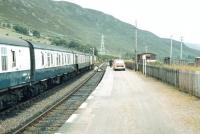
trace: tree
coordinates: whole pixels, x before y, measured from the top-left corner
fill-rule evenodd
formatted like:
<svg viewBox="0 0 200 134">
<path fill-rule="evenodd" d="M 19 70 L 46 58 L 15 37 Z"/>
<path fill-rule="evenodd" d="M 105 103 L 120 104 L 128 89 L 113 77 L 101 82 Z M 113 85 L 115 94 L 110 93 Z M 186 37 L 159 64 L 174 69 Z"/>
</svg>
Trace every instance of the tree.
<svg viewBox="0 0 200 134">
<path fill-rule="evenodd" d="M 68 45 L 66 40 L 58 38 L 51 38 L 50 40 L 52 45 L 63 46 L 67 46 Z"/>
<path fill-rule="evenodd" d="M 80 43 L 73 41 L 69 41 L 71 42 L 67 45 L 69 48 L 73 48 L 77 50 L 78 49 L 81 47 Z"/>
<path fill-rule="evenodd" d="M 92 48 L 94 48 L 94 53 L 97 57 L 98 55 L 98 53 L 97 48 L 92 46 L 88 44 L 87 45 L 83 45 L 80 43 L 76 41 L 70 41 L 69 43 L 65 40 L 57 37 L 55 38 L 56 37 L 48 39 L 50 40 L 52 45 L 62 46 L 75 50 L 82 52 L 88 53 L 92 54 L 93 52 Z"/>
<path fill-rule="evenodd" d="M 28 29 L 24 27 L 17 25 L 12 28 L 17 32 L 22 34 L 26 35 L 30 34 L 28 32 Z"/>
<path fill-rule="evenodd" d="M 98 51 L 96 47 L 94 47 L 94 55 L 98 56 Z"/>
<path fill-rule="evenodd" d="M 11 24 L 7 23 L 6 27 L 9 28 L 11 28 Z"/>
<path fill-rule="evenodd" d="M 36 30 L 33 30 L 33 36 L 34 36 L 38 38 L 40 38 L 40 32 Z"/>
<path fill-rule="evenodd" d="M 2 27 L 6 27 L 6 24 L 4 23 L 3 22 Z"/>
</svg>

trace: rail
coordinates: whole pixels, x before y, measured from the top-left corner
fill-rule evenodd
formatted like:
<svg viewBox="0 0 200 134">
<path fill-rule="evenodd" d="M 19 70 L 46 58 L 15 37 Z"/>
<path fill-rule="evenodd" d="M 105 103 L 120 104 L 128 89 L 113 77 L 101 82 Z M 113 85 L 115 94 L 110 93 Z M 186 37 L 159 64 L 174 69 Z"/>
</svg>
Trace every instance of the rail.
<svg viewBox="0 0 200 134">
<path fill-rule="evenodd" d="M 19 134 L 25 131 L 26 129 L 27 128 L 33 124 L 37 121 L 41 119 L 42 118 L 43 118 L 49 114 L 47 113 L 49 113 L 64 102 L 71 96 L 75 93 L 86 83 L 99 71 L 100 71 L 99 68 L 98 70 L 93 72 L 88 78 L 83 81 L 78 85 L 75 87 L 66 95 L 53 105 L 45 110 L 45 111 L 40 114 L 28 122 L 24 125 L 16 129 L 13 133 L 14 134 Z M 103 72 L 102 65 L 103 67 L 103 63 L 100 67 L 102 70 Z M 99 83 L 101 79 L 101 77 L 98 82 Z"/>
</svg>

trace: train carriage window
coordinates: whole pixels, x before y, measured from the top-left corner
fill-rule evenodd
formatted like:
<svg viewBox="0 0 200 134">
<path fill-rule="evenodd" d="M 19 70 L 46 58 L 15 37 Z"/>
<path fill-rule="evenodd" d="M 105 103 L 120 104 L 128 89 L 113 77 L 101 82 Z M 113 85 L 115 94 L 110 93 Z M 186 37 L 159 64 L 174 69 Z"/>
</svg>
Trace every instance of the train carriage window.
<svg viewBox="0 0 200 134">
<path fill-rule="evenodd" d="M 16 52 L 12 50 L 11 49 L 12 57 L 12 67 L 16 67 Z"/>
<path fill-rule="evenodd" d="M 41 52 L 42 64 L 43 67 L 44 65 L 44 53 Z"/>
<path fill-rule="evenodd" d="M 57 65 L 60 65 L 61 63 L 61 58 L 60 54 L 57 54 L 57 59 L 56 57 L 57 62 Z"/>
<path fill-rule="evenodd" d="M 83 56 L 81 56 L 81 63 L 83 63 Z"/>
<path fill-rule="evenodd" d="M 8 68 L 8 61 L 7 52 L 7 48 L 3 47 L 1 49 L 1 53 L 2 67 L 2 71 L 6 71 Z"/>
<path fill-rule="evenodd" d="M 51 60 L 50 53 L 47 53 L 47 62 L 48 68 L 51 64 Z"/>
<path fill-rule="evenodd" d="M 68 54 L 67 56 L 68 60 L 68 64 L 72 63 L 71 62 L 70 55 Z"/>
<path fill-rule="evenodd" d="M 58 57 L 59 59 L 59 54 L 57 54 L 56 57 L 56 64 L 57 66 L 59 62 Z"/>
<path fill-rule="evenodd" d="M 51 54 L 51 65 L 55 64 L 52 62 L 54 62 L 53 59 L 53 54 Z"/>
<path fill-rule="evenodd" d="M 64 56 L 62 52 L 62 65 L 64 65 Z"/>
<path fill-rule="evenodd" d="M 58 64 L 61 65 L 61 55 L 59 53 L 58 62 L 59 60 Z"/>
<path fill-rule="evenodd" d="M 67 55 L 65 53 L 65 66 L 67 63 Z"/>
<path fill-rule="evenodd" d="M 83 58 L 81 54 L 81 63 L 83 63 Z"/>
</svg>

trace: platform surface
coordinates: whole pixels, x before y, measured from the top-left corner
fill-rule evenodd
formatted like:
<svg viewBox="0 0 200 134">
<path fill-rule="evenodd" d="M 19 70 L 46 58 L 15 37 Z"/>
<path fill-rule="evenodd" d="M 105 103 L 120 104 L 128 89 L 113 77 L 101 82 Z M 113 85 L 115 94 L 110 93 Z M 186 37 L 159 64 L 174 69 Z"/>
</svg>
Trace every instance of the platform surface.
<svg viewBox="0 0 200 134">
<path fill-rule="evenodd" d="M 106 72 L 100 84 L 96 89 L 80 107 L 65 123 L 58 131 L 57 134 L 200 134 L 200 99 L 196 98 L 184 93 L 179 91 L 173 87 L 151 78 L 147 78 L 144 76 L 133 71 L 125 70 L 127 71 L 114 71 L 108 67 Z"/>
</svg>

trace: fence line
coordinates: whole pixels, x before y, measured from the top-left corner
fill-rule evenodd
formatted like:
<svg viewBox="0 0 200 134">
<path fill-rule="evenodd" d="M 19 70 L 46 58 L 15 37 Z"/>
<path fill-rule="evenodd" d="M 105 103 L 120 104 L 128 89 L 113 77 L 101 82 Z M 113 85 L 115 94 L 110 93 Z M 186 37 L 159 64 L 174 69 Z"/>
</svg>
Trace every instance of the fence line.
<svg viewBox="0 0 200 134">
<path fill-rule="evenodd" d="M 160 67 L 151 65 L 147 65 L 146 68 L 146 75 L 152 77 L 153 77 L 164 82 L 179 88 L 179 90 L 181 90 L 182 91 L 198 97 L 200 97 L 200 72 L 198 71 L 191 71 L 181 70 L 171 69 L 164 67 Z M 135 69 L 135 67 L 134 63 L 129 63 L 131 62 L 127 63 L 126 62 L 126 67 L 131 69 Z M 139 71 L 143 72 L 143 68 L 141 63 L 139 66 Z"/>
</svg>

